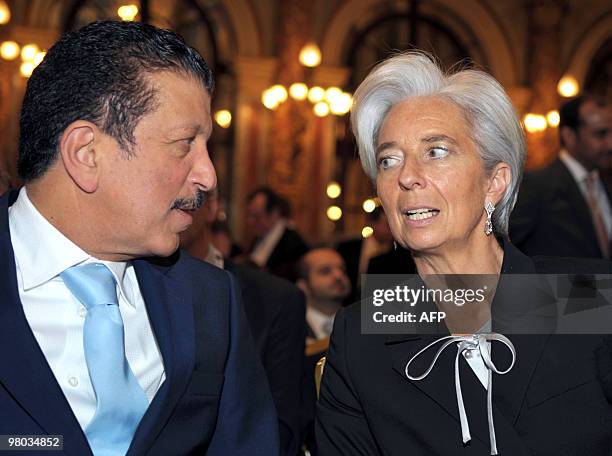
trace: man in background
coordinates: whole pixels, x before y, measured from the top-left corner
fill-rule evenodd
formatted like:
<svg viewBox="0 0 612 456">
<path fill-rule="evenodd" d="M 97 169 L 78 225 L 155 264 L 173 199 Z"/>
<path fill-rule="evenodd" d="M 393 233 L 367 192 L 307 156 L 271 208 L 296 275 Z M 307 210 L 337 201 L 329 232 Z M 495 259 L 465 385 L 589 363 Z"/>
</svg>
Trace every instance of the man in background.
<svg viewBox="0 0 612 456">
<path fill-rule="evenodd" d="M 527 255 L 610 258 L 610 241 L 612 233 L 612 213 L 609 190 L 603 183 L 600 175 L 601 171 L 609 169 L 612 158 L 612 111 L 610 106 L 596 98 L 586 95 L 575 98 L 563 105 L 560 110 L 559 136 L 562 147 L 558 158 L 545 168 L 525 174 L 516 206 L 511 216 L 509 234 L 513 243 Z"/>
<path fill-rule="evenodd" d="M 289 226 L 290 208 L 288 202 L 270 188 L 262 187 L 251 193 L 247 200 L 247 209 L 246 220 L 249 233 L 255 237 L 253 244 L 249 250 L 249 260 L 259 267 L 265 269 L 274 274 L 294 281 L 297 262 L 309 248 L 299 233 Z"/>
<path fill-rule="evenodd" d="M 352 292 L 347 299 L 349 304 L 360 298 L 358 294 L 360 286 L 360 280 L 361 274 L 367 273 L 370 260 L 373 258 L 391 251 L 393 247 L 393 240 L 387 220 L 382 206 L 378 206 L 371 212 L 366 214 L 366 222 L 373 230 L 372 235 L 366 238 L 353 239 L 339 243 L 337 249 L 345 262 L 348 276 L 351 282 Z"/>
<path fill-rule="evenodd" d="M 26 187 L 5 194 L 0 200 L 0 435 L 61 435 L 65 455 L 169 455 L 266 456 L 278 454 L 278 425 L 270 391 L 253 345 L 233 278 L 226 272 L 192 258 L 178 249 L 179 235 L 192 223 L 192 213 L 216 185 L 216 175 L 206 145 L 212 130 L 211 101 L 214 77 L 201 56 L 174 33 L 139 22 L 95 22 L 62 37 L 48 52 L 28 81 L 21 112 L 18 172 Z"/>
<path fill-rule="evenodd" d="M 264 272 L 231 262 L 213 244 L 213 227 L 217 217 L 219 204 L 216 191 L 211 191 L 200 210 L 194 213 L 194 222 L 189 229 L 181 234 L 181 246 L 197 258 L 206 261 L 235 275 L 241 290 L 242 300 L 250 328 L 255 342 L 255 346 L 267 375 L 278 414 L 281 445 L 281 455 L 295 456 L 300 448 L 301 439 L 300 418 L 301 396 L 305 339 L 305 306 L 303 293 L 289 282 Z"/>
<path fill-rule="evenodd" d="M 312 454 L 317 454 L 314 439 L 314 420 L 316 401 L 316 392 L 314 378 L 316 363 L 326 354 L 329 344 L 329 337 L 332 331 L 335 314 L 342 306 L 343 302 L 350 292 L 350 281 L 346 273 L 346 268 L 343 258 L 332 248 L 315 248 L 302 257 L 299 264 L 299 277 L 297 284 L 304 292 L 306 296 L 306 320 L 308 325 L 307 330 L 304 388 L 303 423 L 306 445 Z"/>
</svg>

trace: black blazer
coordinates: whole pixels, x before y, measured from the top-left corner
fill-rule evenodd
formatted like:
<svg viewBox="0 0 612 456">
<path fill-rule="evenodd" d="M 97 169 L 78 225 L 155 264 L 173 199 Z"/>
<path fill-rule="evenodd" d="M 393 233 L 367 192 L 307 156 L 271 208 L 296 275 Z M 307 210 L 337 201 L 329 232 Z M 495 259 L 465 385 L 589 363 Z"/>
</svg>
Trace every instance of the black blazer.
<svg viewBox="0 0 612 456">
<path fill-rule="evenodd" d="M 297 277 L 296 272 L 296 266 L 298 261 L 308 250 L 308 246 L 298 232 L 290 228 L 286 228 L 282 236 L 273 250 L 265 266 L 268 271 L 276 275 L 287 279 L 294 282 Z"/>
<path fill-rule="evenodd" d="M 490 451 L 485 390 L 462 356 L 459 360 L 461 383 L 472 440 L 463 446 L 454 383 L 454 359 L 457 352 L 450 347 L 444 351 L 430 374 L 421 381 L 408 380 L 404 372 L 406 362 L 430 342 L 440 337 L 423 335 L 391 336 L 361 334 L 359 304 L 341 310 L 336 318 L 323 378 L 317 413 L 316 434 L 320 456 L 341 455 L 398 455 L 488 455 Z M 612 389 L 609 385 L 612 377 L 612 360 L 609 337 L 542 335 L 509 336 L 517 351 L 517 362 L 507 375 L 493 375 L 493 414 L 499 454 L 512 456 L 531 455 L 609 455 L 612 432 Z M 580 262 L 569 263 L 559 260 L 539 260 L 534 262 L 506 242 L 502 272 L 529 274 L 540 272 L 580 272 Z M 496 365 L 506 367 L 509 357 L 504 349 L 492 343 L 492 358 Z M 610 262 L 585 265 L 592 272 L 610 273 Z"/>
<path fill-rule="evenodd" d="M 509 236 L 515 246 L 528 256 L 543 255 L 561 257 L 587 257 L 602 258 L 603 256 L 599 246 L 589 207 L 573 177 L 563 162 L 557 159 L 545 168 L 526 174 L 523 180 L 516 205 L 510 219 Z"/>
<path fill-rule="evenodd" d="M 265 374 L 258 359 L 240 302 L 239 292 L 230 274 L 179 251 L 168 259 L 136 259 L 133 263 L 148 314 L 164 363 L 166 378 L 140 422 L 127 456 L 150 455 L 269 456 L 278 454 L 278 422 Z M 17 191 L 3 195 L 0 201 L 0 435 L 64 435 L 64 449 L 60 454 L 79 456 L 92 455 L 88 443 L 28 324 L 18 292 L 15 262 L 8 224 L 8 207 L 17 197 Z"/>
<path fill-rule="evenodd" d="M 363 244 L 363 238 L 352 239 L 338 243 L 336 250 L 343 258 L 345 263 L 347 275 L 351 283 L 351 293 L 345 302 L 348 303 L 353 303 L 358 298 L 357 294 L 359 286 L 359 266 L 362 246 Z"/>
<path fill-rule="evenodd" d="M 253 337 L 256 349 L 262 361 L 269 383 L 278 414 L 281 445 L 281 455 L 297 455 L 301 440 L 300 408 L 301 404 L 301 385 L 303 374 L 303 363 L 305 344 L 305 301 L 304 294 L 289 282 L 266 273 L 226 260 L 225 268 L 235 275 L 241 290 L 245 312 Z"/>
</svg>

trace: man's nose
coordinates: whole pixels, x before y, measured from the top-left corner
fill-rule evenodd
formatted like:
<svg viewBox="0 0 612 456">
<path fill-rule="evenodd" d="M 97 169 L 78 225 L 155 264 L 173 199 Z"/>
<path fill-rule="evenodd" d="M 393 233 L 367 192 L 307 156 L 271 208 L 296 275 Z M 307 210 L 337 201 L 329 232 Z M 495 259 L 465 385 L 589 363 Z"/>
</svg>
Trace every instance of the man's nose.
<svg viewBox="0 0 612 456">
<path fill-rule="evenodd" d="M 190 182 L 201 188 L 203 191 L 209 191 L 215 188 L 217 184 L 217 180 L 216 171 L 212 162 L 206 146 L 205 146 L 196 152 L 197 156 L 194 162 L 189 178 Z"/>
</svg>

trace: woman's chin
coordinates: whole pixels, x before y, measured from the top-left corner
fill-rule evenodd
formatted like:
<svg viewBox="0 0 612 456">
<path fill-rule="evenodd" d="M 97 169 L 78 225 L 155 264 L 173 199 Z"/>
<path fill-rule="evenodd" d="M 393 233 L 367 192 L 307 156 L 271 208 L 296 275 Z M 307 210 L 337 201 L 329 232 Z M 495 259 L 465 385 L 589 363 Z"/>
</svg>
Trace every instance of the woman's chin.
<svg viewBox="0 0 612 456">
<path fill-rule="evenodd" d="M 443 246 L 444 242 L 437 236 L 422 236 L 403 236 L 403 242 L 399 242 L 404 248 L 410 250 L 413 254 L 426 253 L 435 251 Z"/>
</svg>

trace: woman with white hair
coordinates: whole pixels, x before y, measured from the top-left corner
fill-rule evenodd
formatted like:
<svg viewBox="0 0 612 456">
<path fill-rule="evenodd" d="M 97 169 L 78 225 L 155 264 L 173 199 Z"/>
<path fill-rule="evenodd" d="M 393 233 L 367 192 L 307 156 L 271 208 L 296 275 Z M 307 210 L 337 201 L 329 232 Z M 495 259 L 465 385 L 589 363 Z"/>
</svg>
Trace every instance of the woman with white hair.
<svg viewBox="0 0 612 456">
<path fill-rule="evenodd" d="M 585 260 L 532 260 L 514 248 L 507 237 L 509 216 L 516 199 L 525 158 L 525 143 L 522 130 L 506 91 L 490 75 L 472 69 L 445 74 L 428 55 L 416 52 L 391 57 L 373 69 L 356 91 L 351 120 L 364 170 L 374 181 L 396 242 L 411 251 L 420 278 L 443 274 L 478 275 L 495 278 L 494 295 L 462 314 L 447 313 L 445 336 L 416 334 L 389 336 L 363 333 L 360 304 L 343 309 L 336 318 L 320 392 L 316 432 L 320 455 L 481 455 L 485 454 L 524 455 L 610 455 L 612 431 L 612 381 L 612 356 L 603 336 L 579 336 L 498 334 L 495 314 L 504 304 L 511 314 L 540 291 L 530 286 L 517 287 L 503 277 L 508 274 L 592 272 L 610 273 L 610 263 Z M 518 293 L 503 304 L 500 289 Z M 427 360 L 426 351 L 437 348 L 439 353 Z"/>
</svg>

